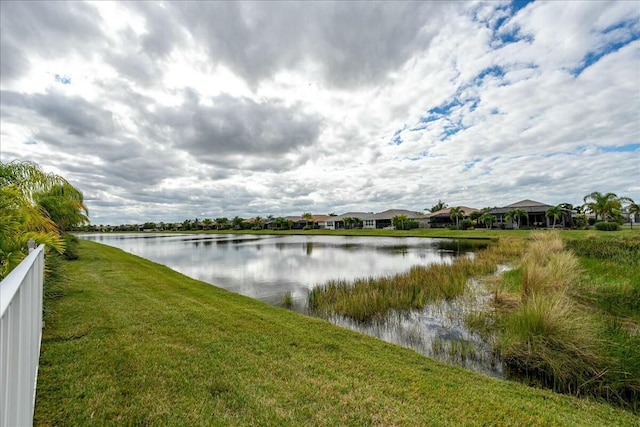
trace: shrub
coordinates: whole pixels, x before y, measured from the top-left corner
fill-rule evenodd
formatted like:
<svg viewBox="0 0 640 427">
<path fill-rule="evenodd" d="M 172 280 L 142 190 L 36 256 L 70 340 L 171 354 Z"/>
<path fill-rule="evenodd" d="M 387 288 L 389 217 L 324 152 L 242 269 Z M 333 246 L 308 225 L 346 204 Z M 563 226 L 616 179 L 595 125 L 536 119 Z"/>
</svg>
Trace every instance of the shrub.
<svg viewBox="0 0 640 427">
<path fill-rule="evenodd" d="M 65 246 L 65 250 L 63 254 L 65 259 L 70 260 L 74 260 L 78 259 L 78 248 L 79 242 L 78 238 L 73 235 L 69 234 L 65 234 L 64 237 Z"/>
<path fill-rule="evenodd" d="M 620 225 L 616 222 L 597 222 L 599 223 L 595 223 L 596 230 L 597 229 L 601 231 L 617 231 L 620 229 Z"/>
<path fill-rule="evenodd" d="M 473 228 L 473 221 L 467 217 L 460 222 L 460 229 L 465 230 L 472 228 Z"/>
</svg>

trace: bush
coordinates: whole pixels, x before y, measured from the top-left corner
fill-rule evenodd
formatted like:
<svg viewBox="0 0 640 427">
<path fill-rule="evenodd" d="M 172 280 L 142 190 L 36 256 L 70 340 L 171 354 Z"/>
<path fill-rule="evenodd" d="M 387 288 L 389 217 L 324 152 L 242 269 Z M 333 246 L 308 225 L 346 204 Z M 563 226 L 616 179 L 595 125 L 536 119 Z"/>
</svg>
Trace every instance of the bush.
<svg viewBox="0 0 640 427">
<path fill-rule="evenodd" d="M 595 228 L 601 231 L 617 231 L 620 229 L 620 225 L 616 222 L 599 222 L 595 224 Z"/>
<path fill-rule="evenodd" d="M 460 229 L 465 230 L 472 228 L 473 228 L 473 222 L 471 219 L 467 218 L 465 219 L 463 219 L 460 223 Z"/>
<path fill-rule="evenodd" d="M 64 234 L 65 250 L 63 255 L 66 260 L 74 260 L 78 259 L 78 248 L 79 242 L 78 238 L 73 235 L 69 234 Z"/>
<path fill-rule="evenodd" d="M 397 230 L 406 230 L 415 229 L 419 228 L 419 224 L 417 221 L 409 220 L 407 221 L 402 222 L 402 224 L 396 225 L 395 228 Z"/>
</svg>

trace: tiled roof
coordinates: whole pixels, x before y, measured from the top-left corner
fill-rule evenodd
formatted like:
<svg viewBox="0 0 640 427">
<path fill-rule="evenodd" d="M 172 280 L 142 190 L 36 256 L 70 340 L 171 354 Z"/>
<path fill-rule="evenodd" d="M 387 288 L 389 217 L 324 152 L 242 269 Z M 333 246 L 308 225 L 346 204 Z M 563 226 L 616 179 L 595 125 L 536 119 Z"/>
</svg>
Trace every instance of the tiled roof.
<svg viewBox="0 0 640 427">
<path fill-rule="evenodd" d="M 450 215 L 451 209 L 454 207 L 448 207 L 428 214 L 428 217 L 444 216 L 449 217 Z M 462 210 L 463 211 L 465 216 L 469 216 L 470 214 L 474 212 L 478 212 L 479 210 L 477 209 L 464 206 L 459 206 Z"/>
<path fill-rule="evenodd" d="M 548 208 L 553 206 L 547 204 L 535 201 L 528 199 L 526 199 L 521 201 L 505 206 L 505 208 L 514 208 L 535 207 L 543 207 Z"/>
<path fill-rule="evenodd" d="M 362 212 L 348 212 L 337 216 L 332 217 L 328 220 L 331 221 L 340 221 L 345 218 L 348 217 L 354 217 L 362 219 L 371 215 L 372 215 L 372 213 Z"/>
<path fill-rule="evenodd" d="M 427 215 L 421 212 L 405 210 L 401 209 L 390 209 L 385 211 L 371 215 L 368 215 L 368 217 L 362 219 L 373 219 L 378 220 L 387 219 L 391 219 L 399 215 L 405 215 L 409 219 L 417 220 L 418 219 L 426 219 Z"/>
<path fill-rule="evenodd" d="M 493 214 L 504 214 L 508 212 L 513 209 L 522 209 L 529 213 L 546 213 L 547 209 L 551 208 L 552 206 L 547 204 L 527 199 L 520 201 L 503 207 L 497 208 L 493 208 L 487 212 Z"/>
</svg>

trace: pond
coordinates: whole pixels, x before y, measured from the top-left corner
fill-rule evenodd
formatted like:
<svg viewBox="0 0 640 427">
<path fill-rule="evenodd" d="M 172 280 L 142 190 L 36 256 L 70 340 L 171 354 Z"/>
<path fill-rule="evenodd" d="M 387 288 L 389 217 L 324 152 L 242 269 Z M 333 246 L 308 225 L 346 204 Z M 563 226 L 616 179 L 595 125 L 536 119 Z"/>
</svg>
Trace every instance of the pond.
<svg viewBox="0 0 640 427">
<path fill-rule="evenodd" d="M 473 251 L 487 243 L 446 239 L 354 236 L 202 234 L 82 234 L 77 237 L 103 243 L 167 266 L 186 275 L 240 294 L 258 299 L 272 305 L 281 305 L 286 294 L 293 296 L 293 309 L 306 315 L 308 293 L 313 288 L 333 279 L 347 279 L 394 274 L 407 271 L 411 266 L 438 263 L 450 263 L 458 256 L 473 256 Z M 491 348 L 478 335 L 468 330 L 461 318 L 471 307 L 483 303 L 482 290 L 459 300 L 428 305 L 424 310 L 391 313 L 384 319 L 367 324 L 356 323 L 346 318 L 329 318 L 334 323 L 414 349 L 422 354 L 496 376 L 501 376 L 500 367 L 491 360 Z"/>
</svg>

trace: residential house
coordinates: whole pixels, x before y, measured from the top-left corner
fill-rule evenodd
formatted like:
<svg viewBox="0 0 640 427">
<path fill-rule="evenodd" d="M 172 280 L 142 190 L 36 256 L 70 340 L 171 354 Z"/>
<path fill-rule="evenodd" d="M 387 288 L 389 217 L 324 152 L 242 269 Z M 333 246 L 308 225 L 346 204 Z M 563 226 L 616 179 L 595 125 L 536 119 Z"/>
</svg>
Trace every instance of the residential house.
<svg viewBox="0 0 640 427">
<path fill-rule="evenodd" d="M 441 228 L 455 226 L 456 224 L 456 220 L 451 218 L 451 211 L 452 207 L 448 207 L 443 209 L 427 214 L 429 227 L 432 228 Z M 471 214 L 475 212 L 479 212 L 479 209 L 472 208 L 465 206 L 459 206 L 464 214 L 464 218 L 468 218 Z"/>
<path fill-rule="evenodd" d="M 515 225 L 513 220 L 505 220 L 505 216 L 513 209 L 521 209 L 527 212 L 528 216 L 521 219 L 521 225 L 537 228 L 547 228 L 552 226 L 553 222 L 553 218 L 549 218 L 546 213 L 549 208 L 554 206 L 547 204 L 527 199 L 521 201 L 502 207 L 490 209 L 487 213 L 494 215 L 497 220 L 495 224 L 499 226 L 503 223 L 505 228 L 514 228 Z M 567 215 L 562 216 L 559 220 L 556 221 L 556 226 L 565 227 L 571 214 L 570 210 L 566 210 Z"/>
<path fill-rule="evenodd" d="M 293 229 L 302 229 L 306 226 L 311 226 L 312 222 L 306 219 L 301 216 L 285 216 L 285 220 L 293 222 Z M 325 225 L 328 219 L 333 218 L 328 215 L 318 215 L 312 214 L 313 218 L 313 224 L 321 228 L 325 228 Z"/>
<path fill-rule="evenodd" d="M 401 215 L 405 215 L 409 220 L 418 222 L 419 228 L 426 228 L 428 225 L 428 219 L 425 213 L 400 209 L 390 209 L 383 212 L 372 214 L 368 214 L 360 218 L 363 222 L 363 229 L 377 229 L 392 228 L 393 226 L 392 221 L 394 217 Z"/>
<path fill-rule="evenodd" d="M 331 229 L 331 230 L 346 229 L 347 225 L 344 220 L 346 218 L 358 218 L 362 220 L 365 216 L 371 215 L 373 213 L 357 212 L 348 212 L 338 216 L 330 216 L 324 221 L 318 223 L 320 228 Z"/>
</svg>

